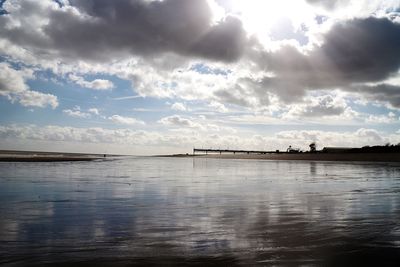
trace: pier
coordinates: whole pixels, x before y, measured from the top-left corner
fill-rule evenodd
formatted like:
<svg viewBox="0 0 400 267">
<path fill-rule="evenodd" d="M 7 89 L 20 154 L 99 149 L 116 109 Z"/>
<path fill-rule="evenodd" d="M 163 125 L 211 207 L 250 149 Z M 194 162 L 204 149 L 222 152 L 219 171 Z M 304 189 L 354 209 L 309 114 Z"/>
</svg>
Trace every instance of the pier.
<svg viewBox="0 0 400 267">
<path fill-rule="evenodd" d="M 284 152 L 280 152 L 279 150 L 275 151 L 264 151 L 246 150 L 239 150 L 221 149 L 198 149 L 194 148 L 193 151 L 194 156 L 197 153 L 202 153 L 207 155 L 208 153 L 221 154 L 225 153 L 234 154 L 269 154 L 286 153 Z"/>
</svg>

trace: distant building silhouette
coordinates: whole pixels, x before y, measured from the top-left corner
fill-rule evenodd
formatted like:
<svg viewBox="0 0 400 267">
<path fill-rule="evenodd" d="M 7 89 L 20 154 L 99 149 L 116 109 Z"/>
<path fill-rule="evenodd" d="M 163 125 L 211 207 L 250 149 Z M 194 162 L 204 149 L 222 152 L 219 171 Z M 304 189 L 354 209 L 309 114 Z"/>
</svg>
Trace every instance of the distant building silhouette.
<svg viewBox="0 0 400 267">
<path fill-rule="evenodd" d="M 354 148 L 344 147 L 324 147 L 322 150 L 322 152 L 329 153 L 341 153 L 350 151 L 350 150 Z"/>
<path fill-rule="evenodd" d="M 310 152 L 316 152 L 317 148 L 316 143 L 314 142 L 309 145 L 310 149 Z"/>
<path fill-rule="evenodd" d="M 299 153 L 300 151 L 300 149 L 298 148 L 294 148 L 290 145 L 287 150 L 288 153 Z"/>
</svg>

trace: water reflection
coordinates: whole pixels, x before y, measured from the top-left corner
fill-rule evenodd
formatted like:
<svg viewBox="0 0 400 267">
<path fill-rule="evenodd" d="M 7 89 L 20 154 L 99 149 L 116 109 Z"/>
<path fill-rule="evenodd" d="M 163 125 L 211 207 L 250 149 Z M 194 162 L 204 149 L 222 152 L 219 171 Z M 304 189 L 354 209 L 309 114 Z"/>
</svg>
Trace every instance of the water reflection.
<svg viewBox="0 0 400 267">
<path fill-rule="evenodd" d="M 134 158 L 117 161 L 74 163 L 0 163 L 0 252 L 0 263 L 16 266 L 55 264 L 102 265 L 119 266 L 172 264 L 181 265 L 238 265 L 242 266 L 255 265 L 354 266 L 355 260 L 366 265 L 395 265 L 400 259 L 400 194 L 400 167 L 395 164 L 348 164 L 313 162 L 254 161 L 239 160 Z"/>
</svg>

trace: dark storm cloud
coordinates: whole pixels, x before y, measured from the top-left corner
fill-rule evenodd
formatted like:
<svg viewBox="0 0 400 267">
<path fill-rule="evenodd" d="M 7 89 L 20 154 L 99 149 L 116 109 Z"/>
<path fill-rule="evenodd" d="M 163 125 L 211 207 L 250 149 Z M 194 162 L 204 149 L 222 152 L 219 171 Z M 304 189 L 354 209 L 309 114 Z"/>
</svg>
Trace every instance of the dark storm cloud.
<svg viewBox="0 0 400 267">
<path fill-rule="evenodd" d="M 35 37 L 24 29 L 18 28 L 0 30 L 2 34 L 14 43 L 25 46 L 29 45 L 38 50 L 43 48 L 52 50 L 62 56 L 72 58 L 83 58 L 95 60 L 107 60 L 119 55 L 124 56 L 129 55 L 151 56 L 167 52 L 173 52 L 178 54 L 231 62 L 239 59 L 242 55 L 246 40 L 246 36 L 241 23 L 237 18 L 229 17 L 213 25 L 211 10 L 206 0 L 181 0 L 147 1 L 142 0 L 130 1 L 117 0 L 113 1 L 99 0 L 88 0 L 86 1 L 69 1 L 79 10 L 79 14 L 68 8 L 47 10 L 49 22 L 43 29 L 45 44 L 36 42 Z M 40 5 L 30 1 L 20 3 L 24 5 Z"/>
<path fill-rule="evenodd" d="M 307 54 L 302 53 L 292 46 L 285 46 L 273 53 L 267 52 L 262 53 L 256 52 L 250 56 L 254 61 L 258 61 L 261 68 L 274 72 L 276 76 L 252 81 L 261 86 L 262 90 L 258 89 L 260 95 L 267 89 L 276 93 L 287 102 L 293 101 L 305 94 L 305 90 L 311 90 L 333 88 L 341 88 L 345 89 L 355 83 L 377 82 L 382 81 L 394 74 L 400 69 L 400 25 L 384 18 L 380 19 L 371 17 L 366 19 L 356 19 L 337 24 L 325 35 L 323 46 L 315 48 Z"/>
<path fill-rule="evenodd" d="M 365 97 L 367 99 L 371 101 L 375 101 L 379 102 L 388 103 L 393 107 L 398 108 L 400 108 L 400 86 L 398 86 L 387 84 L 378 84 L 380 85 L 370 86 L 355 86 L 351 88 L 348 89 L 350 90 L 359 93 Z"/>
<path fill-rule="evenodd" d="M 331 82 L 334 87 L 338 84 L 353 82 L 365 82 L 382 80 L 386 78 L 391 74 L 397 72 L 400 66 L 400 25 L 386 19 L 369 18 L 367 19 L 357 19 L 338 24 L 331 29 L 325 36 L 323 45 L 311 51 L 309 55 L 304 55 L 300 53 L 295 49 L 287 46 L 269 57 L 269 65 L 271 69 L 284 75 L 296 73 L 299 78 L 304 74 L 313 79 L 310 81 L 309 86 L 319 85 L 323 86 L 325 82 L 328 87 Z M 325 81 L 318 81 L 318 83 L 313 84 L 317 78 L 322 76 Z M 335 79 L 327 79 L 328 75 Z"/>
<path fill-rule="evenodd" d="M 325 38 L 325 42 L 320 52 L 322 57 L 326 57 L 331 63 L 334 68 L 340 71 L 340 74 L 344 80 L 353 81 L 373 81 L 382 80 L 398 70 L 400 66 L 400 25 L 393 22 L 387 19 L 368 18 L 363 20 L 359 19 L 335 26 L 331 32 Z"/>
</svg>

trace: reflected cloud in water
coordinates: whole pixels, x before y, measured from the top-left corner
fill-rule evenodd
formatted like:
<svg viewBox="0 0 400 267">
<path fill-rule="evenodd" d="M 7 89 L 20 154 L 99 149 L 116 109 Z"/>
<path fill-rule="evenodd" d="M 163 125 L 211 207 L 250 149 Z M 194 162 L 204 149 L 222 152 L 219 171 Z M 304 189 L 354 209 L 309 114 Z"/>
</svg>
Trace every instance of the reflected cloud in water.
<svg viewBox="0 0 400 267">
<path fill-rule="evenodd" d="M 400 166 L 393 164 L 364 164 L 309 162 L 259 161 L 200 159 L 134 158 L 115 161 L 76 163 L 30 163 L 0 164 L 0 213 L 0 250 L 4 252 L 0 257 L 0 263 L 7 263 L 16 266 L 56 264 L 109 265 L 147 265 L 164 263 L 186 265 L 266 265 L 346 265 L 356 260 L 370 264 L 381 263 L 394 265 L 400 258 L 400 211 Z"/>
</svg>

